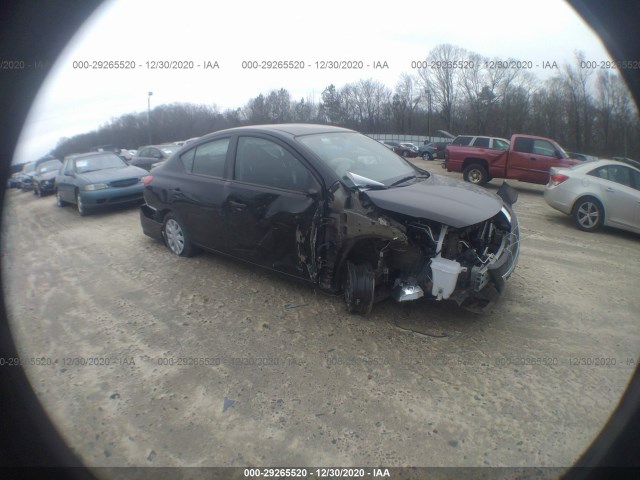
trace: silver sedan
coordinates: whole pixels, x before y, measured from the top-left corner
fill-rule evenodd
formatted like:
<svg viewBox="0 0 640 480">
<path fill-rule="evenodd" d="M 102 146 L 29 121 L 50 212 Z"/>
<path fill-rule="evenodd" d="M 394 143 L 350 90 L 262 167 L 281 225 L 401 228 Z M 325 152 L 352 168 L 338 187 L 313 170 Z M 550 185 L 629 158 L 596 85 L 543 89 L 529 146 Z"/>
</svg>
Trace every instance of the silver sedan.
<svg viewBox="0 0 640 480">
<path fill-rule="evenodd" d="M 613 160 L 599 160 L 586 162 L 569 168 L 551 168 L 549 183 L 545 186 L 544 199 L 550 206 L 568 215 L 572 215 L 577 227 L 584 231 L 594 231 L 604 225 L 640 233 L 640 169 L 628 164 Z"/>
</svg>

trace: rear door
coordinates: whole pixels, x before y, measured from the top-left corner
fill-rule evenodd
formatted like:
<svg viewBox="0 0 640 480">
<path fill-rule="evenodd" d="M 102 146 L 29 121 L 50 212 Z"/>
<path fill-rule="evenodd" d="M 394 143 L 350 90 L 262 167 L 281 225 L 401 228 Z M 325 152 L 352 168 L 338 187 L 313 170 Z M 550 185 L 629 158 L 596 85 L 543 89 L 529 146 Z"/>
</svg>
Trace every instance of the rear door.
<svg viewBox="0 0 640 480">
<path fill-rule="evenodd" d="M 227 137 L 200 144 L 179 156 L 187 175 L 171 178 L 171 184 L 167 185 L 169 200 L 175 213 L 185 222 L 185 226 L 195 243 L 212 250 L 225 251 L 228 242 L 228 238 L 222 210 L 224 196 L 226 164 L 231 138 Z"/>
<path fill-rule="evenodd" d="M 284 143 L 271 137 L 256 135 L 246 135 L 238 138 L 232 181 L 228 185 L 223 206 L 227 229 L 231 236 L 230 253 L 245 260 L 304 279 L 312 279 L 315 259 L 312 251 L 316 234 L 320 184 L 307 165 L 296 152 Z"/>
<path fill-rule="evenodd" d="M 604 201 L 605 215 L 605 222 L 614 226 L 618 226 L 630 229 L 638 228 L 638 218 L 640 214 L 640 192 L 636 187 L 634 181 L 638 178 L 634 175 L 635 171 L 628 167 L 623 165 L 608 165 L 598 169 L 591 174 L 597 176 L 601 192 L 601 197 Z"/>
</svg>

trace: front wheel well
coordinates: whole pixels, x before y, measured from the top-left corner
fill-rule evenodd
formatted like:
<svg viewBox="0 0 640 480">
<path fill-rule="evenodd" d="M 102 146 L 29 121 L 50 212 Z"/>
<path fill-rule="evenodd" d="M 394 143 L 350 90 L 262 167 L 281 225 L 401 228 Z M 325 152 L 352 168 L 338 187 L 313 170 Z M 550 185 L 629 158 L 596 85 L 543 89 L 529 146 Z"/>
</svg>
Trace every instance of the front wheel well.
<svg viewBox="0 0 640 480">
<path fill-rule="evenodd" d="M 473 164 L 478 164 L 483 167 L 488 171 L 488 163 L 485 159 L 475 158 L 467 158 L 463 161 L 462 168 L 463 170 L 469 166 Z"/>
</svg>

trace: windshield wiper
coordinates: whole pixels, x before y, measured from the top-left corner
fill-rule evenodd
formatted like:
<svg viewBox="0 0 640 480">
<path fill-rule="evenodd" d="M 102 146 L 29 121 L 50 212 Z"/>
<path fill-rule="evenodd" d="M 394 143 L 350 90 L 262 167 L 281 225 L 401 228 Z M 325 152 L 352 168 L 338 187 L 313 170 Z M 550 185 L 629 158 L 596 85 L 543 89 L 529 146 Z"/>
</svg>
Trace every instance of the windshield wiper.
<svg viewBox="0 0 640 480">
<path fill-rule="evenodd" d="M 388 186 L 392 187 L 395 186 L 404 182 L 418 177 L 416 175 L 412 175 L 410 176 L 404 177 L 394 182 L 390 185 Z"/>
</svg>

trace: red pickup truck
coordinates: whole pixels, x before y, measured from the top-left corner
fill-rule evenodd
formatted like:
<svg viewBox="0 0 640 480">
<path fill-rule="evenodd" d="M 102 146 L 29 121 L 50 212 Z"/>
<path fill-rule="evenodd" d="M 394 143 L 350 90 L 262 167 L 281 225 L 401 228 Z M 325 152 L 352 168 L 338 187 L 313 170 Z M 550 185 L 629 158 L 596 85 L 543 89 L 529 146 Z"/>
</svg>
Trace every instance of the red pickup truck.
<svg viewBox="0 0 640 480">
<path fill-rule="evenodd" d="M 514 134 L 509 142 L 491 137 L 458 136 L 446 149 L 443 167 L 448 171 L 463 172 L 464 180 L 474 184 L 482 185 L 494 178 L 516 179 L 525 182 L 544 184 L 548 183 L 550 167 L 567 167 L 582 162 L 570 158 L 562 148 L 554 141 L 547 138 L 528 135 Z"/>
</svg>

